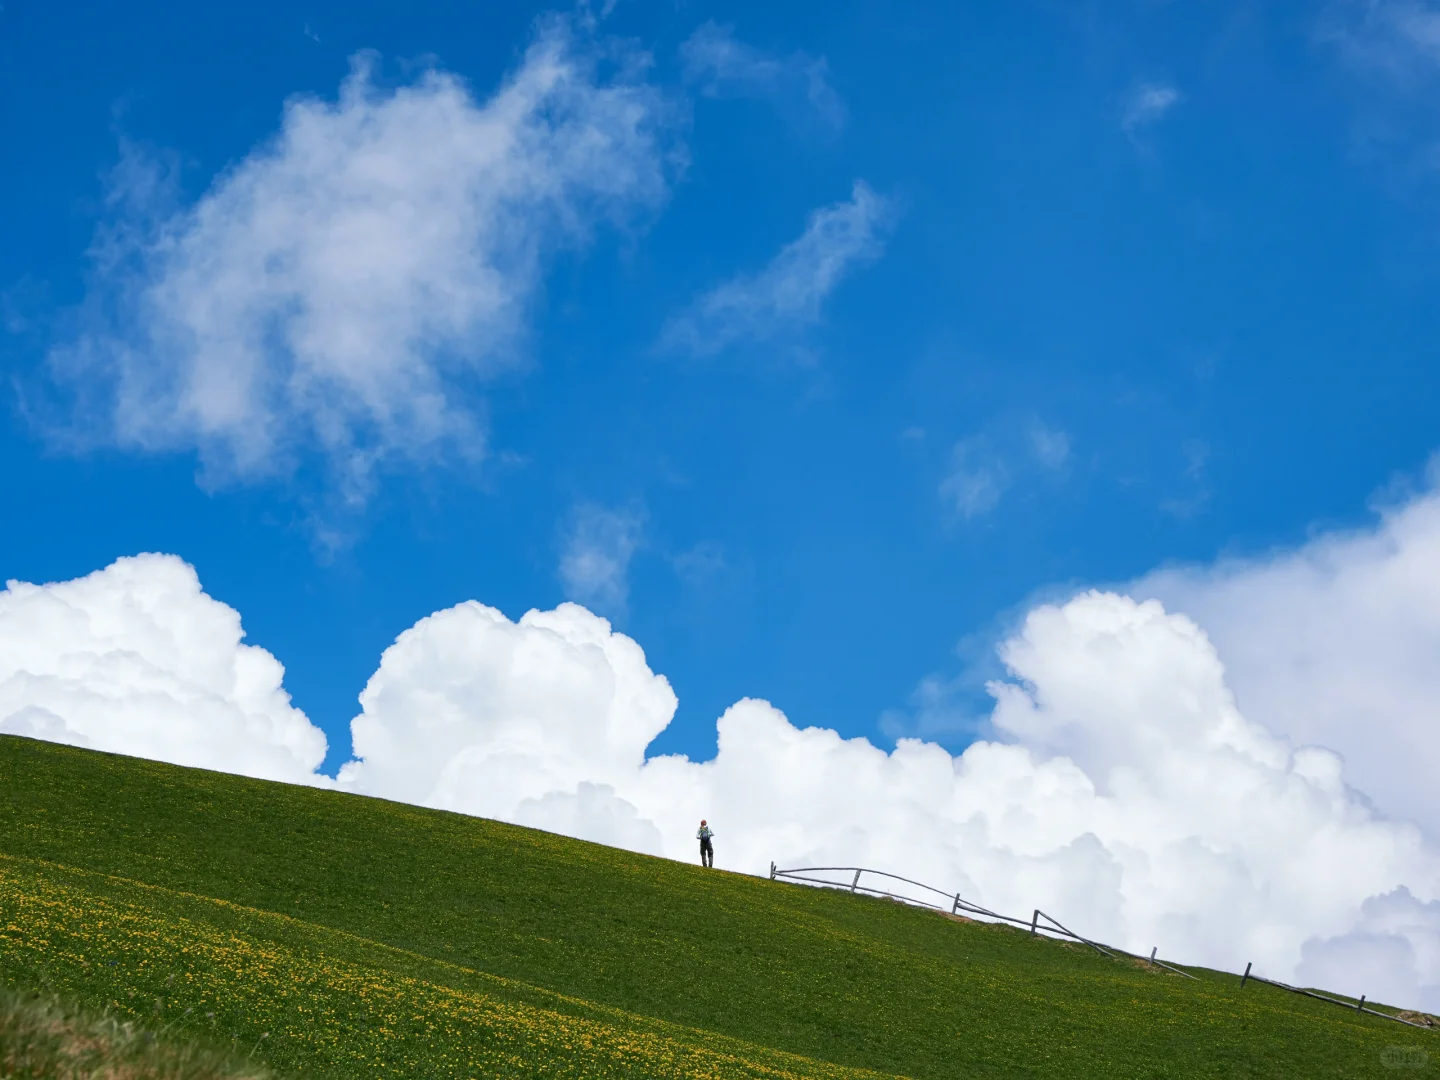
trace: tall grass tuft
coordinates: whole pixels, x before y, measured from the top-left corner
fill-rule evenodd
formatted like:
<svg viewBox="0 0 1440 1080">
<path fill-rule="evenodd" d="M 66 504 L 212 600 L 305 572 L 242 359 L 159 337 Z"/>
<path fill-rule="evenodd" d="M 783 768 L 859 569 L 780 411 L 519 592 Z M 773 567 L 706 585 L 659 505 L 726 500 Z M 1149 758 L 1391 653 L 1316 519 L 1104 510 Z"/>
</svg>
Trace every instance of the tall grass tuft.
<svg viewBox="0 0 1440 1080">
<path fill-rule="evenodd" d="M 4 1080 L 276 1080 L 274 1074 L 245 1059 L 182 1039 L 171 1039 L 107 1015 L 89 1013 L 62 1000 L 21 994 L 0 986 L 0 1077 Z"/>
</svg>

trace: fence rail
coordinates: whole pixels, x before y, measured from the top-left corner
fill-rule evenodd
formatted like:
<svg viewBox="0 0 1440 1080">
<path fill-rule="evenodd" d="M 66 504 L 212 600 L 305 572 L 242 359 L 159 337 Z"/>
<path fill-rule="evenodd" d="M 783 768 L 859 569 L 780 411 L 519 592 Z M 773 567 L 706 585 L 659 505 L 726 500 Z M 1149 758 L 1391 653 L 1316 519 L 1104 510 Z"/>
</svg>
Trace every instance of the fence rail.
<svg viewBox="0 0 1440 1080">
<path fill-rule="evenodd" d="M 1068 929 L 1051 916 L 1037 908 L 1028 920 L 995 912 L 963 899 L 959 893 L 952 893 L 894 874 L 861 867 L 802 867 L 781 870 L 773 861 L 770 866 L 770 878 L 775 881 L 801 883 L 885 898 L 950 914 L 1028 927 L 1032 935 L 1043 934 L 1082 943 L 1108 957 L 1126 956 L 1167 970 L 1195 981 L 1200 981 L 1197 977 L 1157 958 L 1158 947 L 1147 957 L 1089 939 Z M 1255 975 L 1247 963 L 1245 973 L 1240 976 L 1242 988 L 1248 981 L 1257 981 L 1280 989 L 1424 1030 L 1430 1030 L 1429 1026 L 1365 1006 L 1365 996 L 1356 1004 L 1331 996 Z M 861 883 L 862 875 L 910 886 L 929 895 L 932 899 L 918 897 L 894 890 Z M 848 881 L 811 876 L 817 874 L 835 874 L 852 875 Z"/>
</svg>

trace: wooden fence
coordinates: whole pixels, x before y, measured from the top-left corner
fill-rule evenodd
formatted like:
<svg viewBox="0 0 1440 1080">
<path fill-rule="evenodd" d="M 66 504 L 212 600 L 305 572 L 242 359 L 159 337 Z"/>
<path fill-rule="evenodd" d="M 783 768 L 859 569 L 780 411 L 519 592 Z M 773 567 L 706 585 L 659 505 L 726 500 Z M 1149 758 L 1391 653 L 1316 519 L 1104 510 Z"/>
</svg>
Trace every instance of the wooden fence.
<svg viewBox="0 0 1440 1080">
<path fill-rule="evenodd" d="M 1158 947 L 1147 957 L 1089 939 L 1070 930 L 1037 907 L 1029 920 L 995 912 L 963 899 L 959 893 L 950 893 L 901 876 L 866 868 L 850 867 L 805 867 L 780 870 L 773 861 L 770 867 L 770 880 L 808 884 L 885 898 L 946 913 L 980 920 L 1006 923 L 1028 928 L 1032 935 L 1044 934 L 1085 944 L 1102 955 L 1130 957 L 1196 981 L 1196 976 L 1157 959 Z M 1428 1026 L 1365 1006 L 1365 996 L 1356 1004 L 1311 990 L 1260 977 L 1252 972 L 1252 964 L 1247 964 L 1244 974 L 1239 976 L 1242 988 L 1248 981 L 1256 981 L 1284 990 L 1425 1030 Z M 862 875 L 881 880 L 880 884 L 899 883 L 910 891 L 899 891 L 896 886 L 885 887 L 861 883 Z M 819 874 L 839 874 L 848 877 L 848 881 L 812 876 Z M 922 896 L 911 895 L 917 889 Z"/>
</svg>

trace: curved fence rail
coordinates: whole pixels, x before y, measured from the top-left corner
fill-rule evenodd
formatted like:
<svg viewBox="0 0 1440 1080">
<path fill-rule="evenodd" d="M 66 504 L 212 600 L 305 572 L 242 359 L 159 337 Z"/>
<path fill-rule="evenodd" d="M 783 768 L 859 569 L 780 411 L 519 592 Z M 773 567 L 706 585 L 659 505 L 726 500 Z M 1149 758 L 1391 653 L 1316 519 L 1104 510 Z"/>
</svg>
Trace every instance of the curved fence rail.
<svg viewBox="0 0 1440 1080">
<path fill-rule="evenodd" d="M 1006 923 L 1028 928 L 1032 935 L 1044 934 L 1085 944 L 1102 955 L 1110 957 L 1127 956 L 1199 982 L 1197 976 L 1157 959 L 1158 947 L 1147 957 L 1089 939 L 1072 931 L 1037 907 L 1029 920 L 995 912 L 963 899 L 959 893 L 952 893 L 894 874 L 861 867 L 804 867 L 781 869 L 772 861 L 770 868 L 770 880 L 805 884 L 884 898 L 967 918 Z M 1287 991 L 1425 1030 L 1430 1026 L 1364 1006 L 1367 998 L 1362 995 L 1358 1004 L 1255 975 L 1249 963 L 1240 977 L 1242 987 L 1249 981 L 1259 982 Z M 880 881 L 875 885 L 860 883 L 864 875 Z M 821 874 L 844 875 L 848 880 L 812 876 Z M 917 890 L 922 896 L 910 895 Z M 900 883 L 887 888 L 879 886 Z"/>
</svg>

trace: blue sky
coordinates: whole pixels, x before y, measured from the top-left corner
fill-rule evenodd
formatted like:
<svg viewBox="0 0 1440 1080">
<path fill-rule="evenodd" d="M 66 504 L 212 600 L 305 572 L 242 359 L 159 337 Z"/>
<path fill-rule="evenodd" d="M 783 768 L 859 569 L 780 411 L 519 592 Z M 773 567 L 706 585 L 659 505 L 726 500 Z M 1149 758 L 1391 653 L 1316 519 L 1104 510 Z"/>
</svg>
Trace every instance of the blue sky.
<svg viewBox="0 0 1440 1080">
<path fill-rule="evenodd" d="M 174 552 L 195 565 L 207 591 L 242 612 L 249 638 L 281 659 L 294 702 L 330 735 L 332 766 L 347 757 L 356 696 L 394 636 L 428 613 L 473 598 L 516 616 L 573 596 L 614 619 L 676 688 L 680 714 L 653 749 L 711 755 L 717 715 L 743 695 L 769 698 L 793 719 L 879 740 L 920 729 L 956 750 L 967 742 L 992 644 L 1037 593 L 1136 578 L 1158 566 L 1299 544 L 1316 529 L 1363 522 L 1373 494 L 1421 470 L 1436 445 L 1439 238 L 1426 7 L 1408 4 L 992 4 L 713 5 L 622 0 L 605 17 L 567 14 L 571 47 L 648 109 L 647 145 L 606 161 L 606 184 L 638 161 L 654 173 L 609 189 L 580 167 L 574 230 L 522 192 L 507 211 L 536 245 L 502 259 L 517 296 L 502 318 L 416 347 L 464 430 L 431 442 L 402 429 L 358 480 L 319 439 L 285 434 L 257 467 L 216 465 L 217 443 L 152 415 L 127 435 L 113 407 L 111 359 L 65 372 L 80 340 L 162 347 L 134 330 L 123 273 L 96 262 L 105 240 L 188 214 L 264 152 L 296 95 L 333 103 L 358 51 L 372 50 L 376 101 L 439 70 L 460 79 L 478 108 L 521 66 L 550 9 L 427 3 L 128 7 L 6 1 L 0 15 L 0 274 L 7 386 L 0 441 L 9 496 L 0 560 L 5 578 L 44 582 L 79 576 L 136 551 Z M 928 676 L 959 681 L 936 718 L 918 719 L 915 691 Z M 309 405 L 266 414 L 288 433 L 331 413 Z M 142 241 L 140 280 L 167 280 L 154 242 Z M 173 185 L 152 198 L 135 178 L 155 174 Z M 201 241 L 236 244 L 244 222 Z"/>
</svg>

